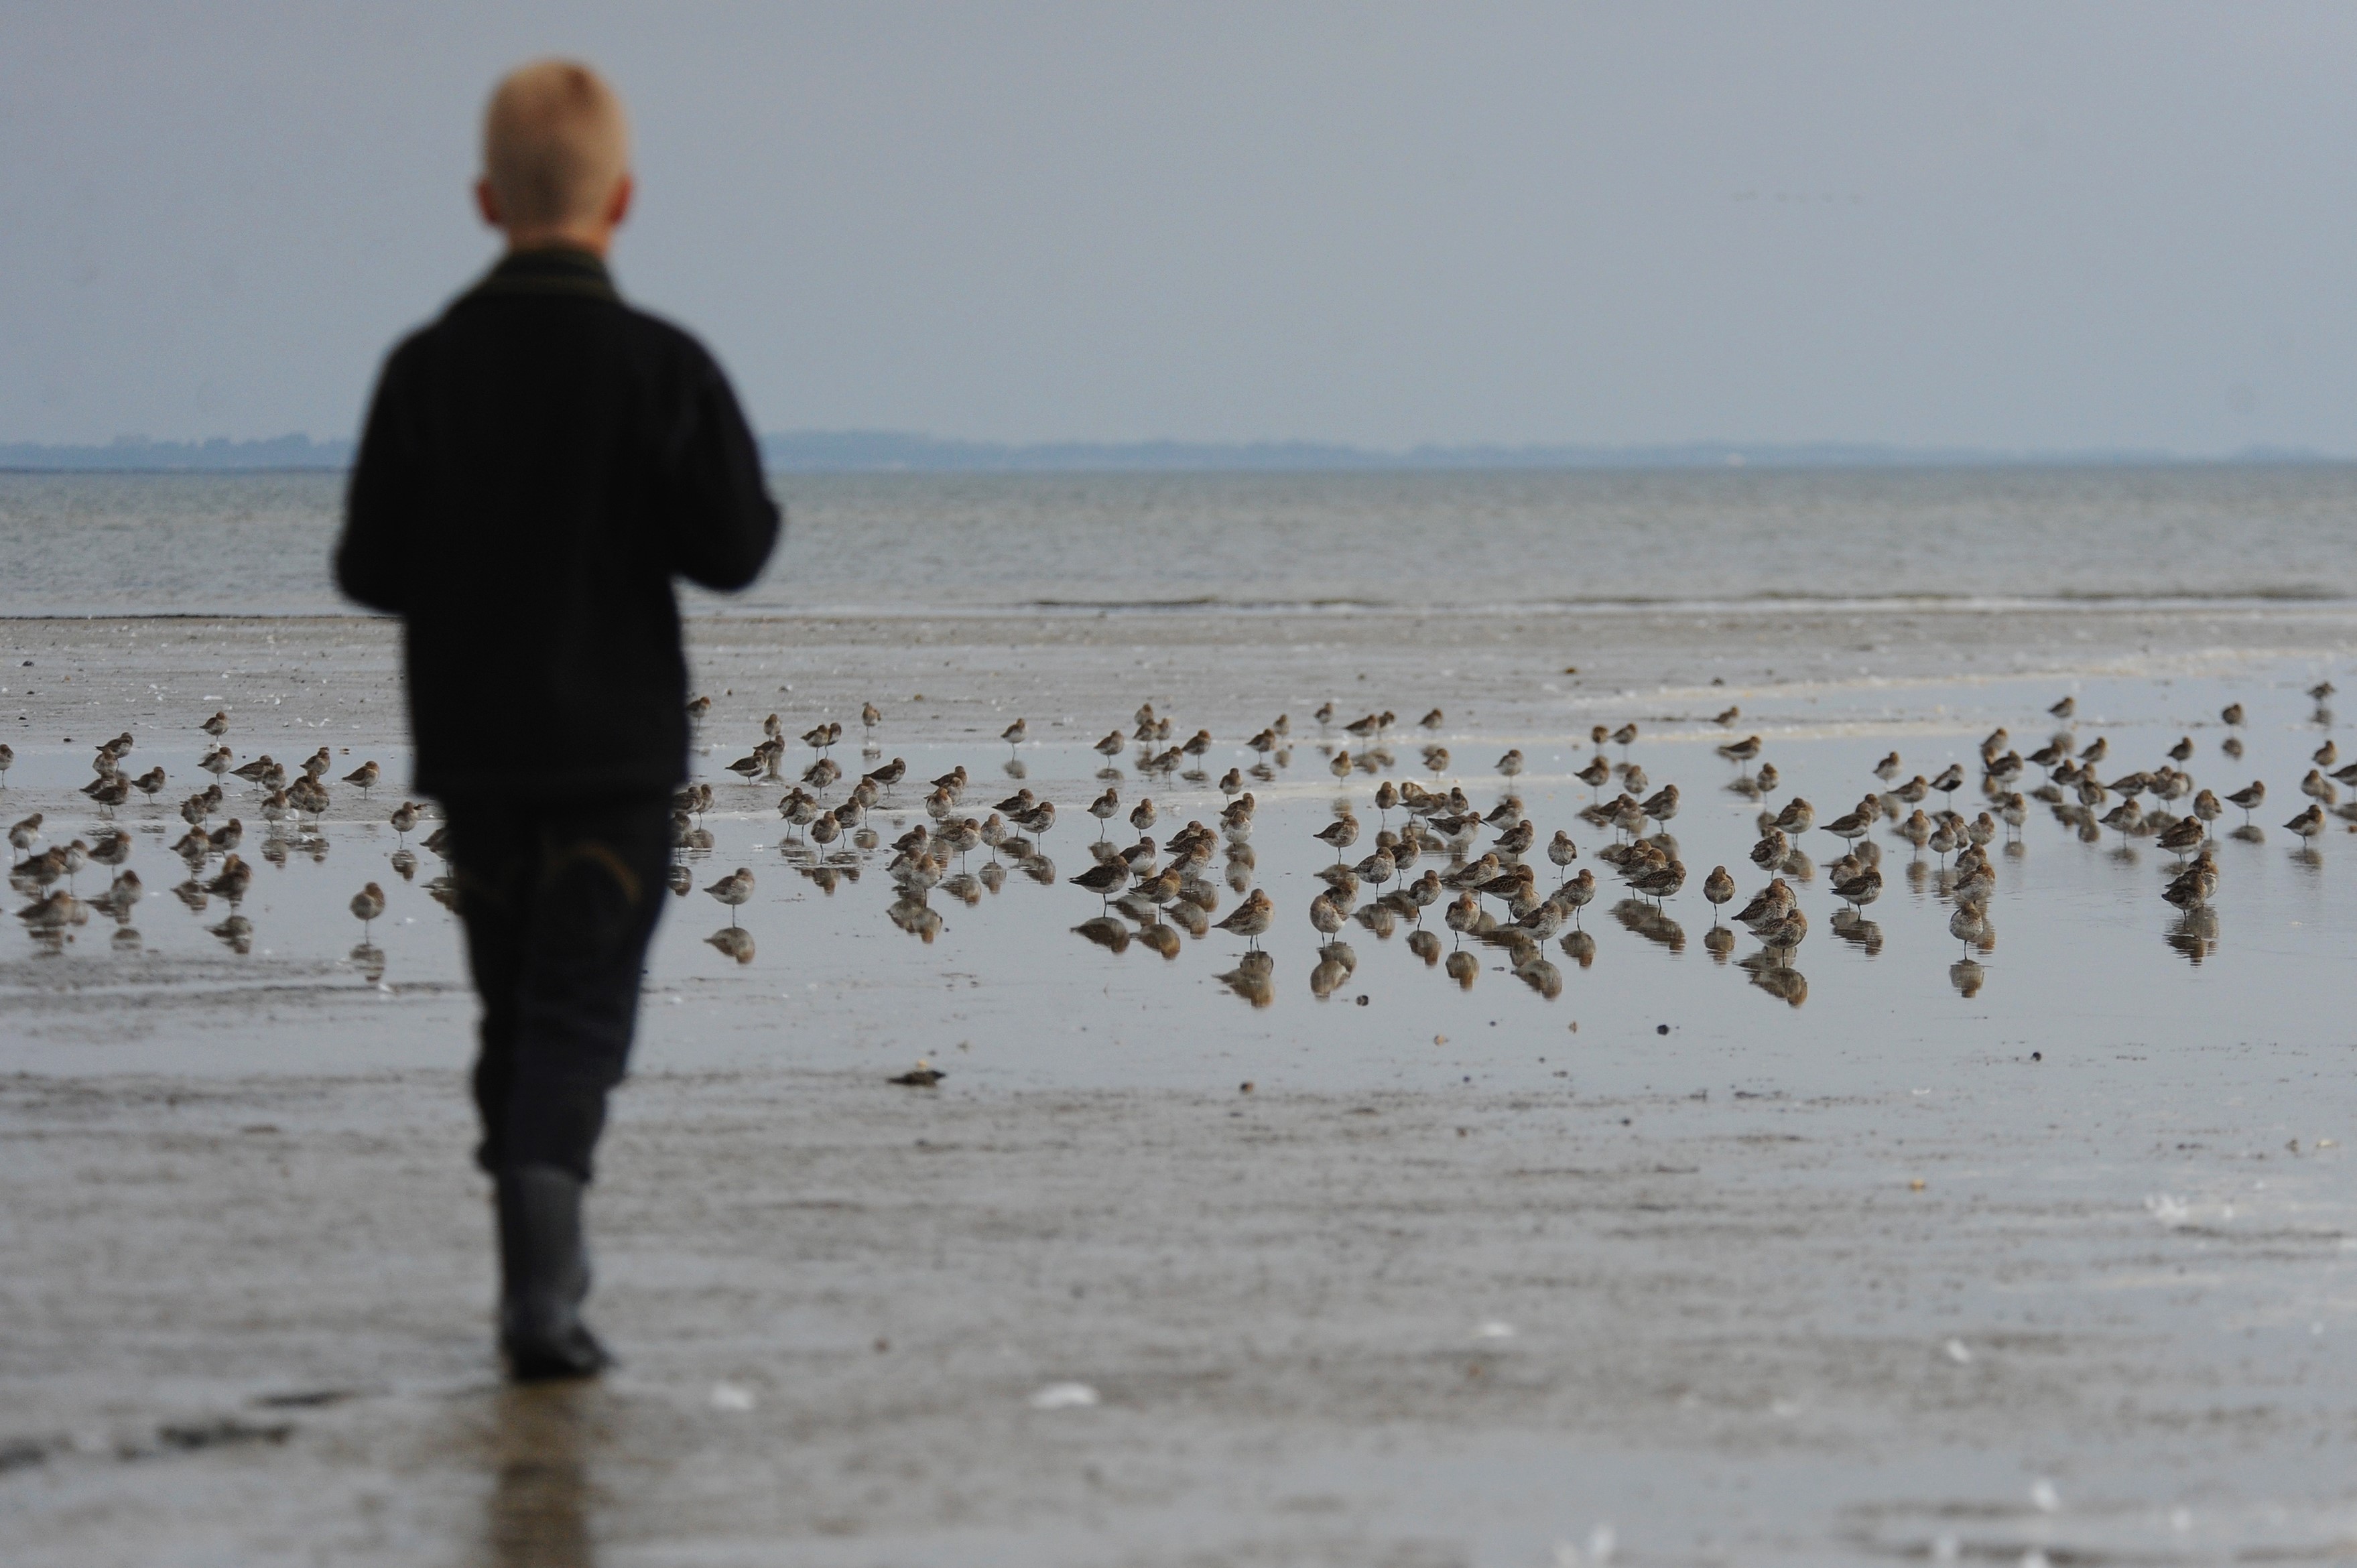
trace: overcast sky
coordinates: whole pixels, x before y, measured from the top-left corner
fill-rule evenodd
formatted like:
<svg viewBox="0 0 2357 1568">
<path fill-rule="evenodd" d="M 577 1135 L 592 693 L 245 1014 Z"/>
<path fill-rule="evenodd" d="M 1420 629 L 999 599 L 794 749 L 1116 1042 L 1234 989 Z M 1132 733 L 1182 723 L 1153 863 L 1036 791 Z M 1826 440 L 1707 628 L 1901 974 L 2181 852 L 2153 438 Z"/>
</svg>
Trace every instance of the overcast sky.
<svg viewBox="0 0 2357 1568">
<path fill-rule="evenodd" d="M 350 434 L 387 342 L 436 309 L 494 253 L 468 205 L 480 101 L 502 67 L 539 52 L 577 52 L 608 70 L 633 107 L 641 199 L 615 259 L 626 292 L 698 331 L 730 367 L 759 428 L 893 428 L 982 438 L 1645 443 L 1708 438 L 2220 452 L 2264 442 L 2357 453 L 2357 8 L 2345 5 L 718 5 L 0 4 L 0 441 Z"/>
</svg>

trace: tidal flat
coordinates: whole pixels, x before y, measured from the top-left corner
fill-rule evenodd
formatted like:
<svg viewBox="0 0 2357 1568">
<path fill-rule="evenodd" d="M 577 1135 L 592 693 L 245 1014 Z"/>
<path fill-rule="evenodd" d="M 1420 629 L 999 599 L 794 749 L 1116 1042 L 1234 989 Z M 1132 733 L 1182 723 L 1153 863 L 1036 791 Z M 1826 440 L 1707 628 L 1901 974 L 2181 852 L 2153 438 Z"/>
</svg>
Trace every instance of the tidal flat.
<svg viewBox="0 0 2357 1568">
<path fill-rule="evenodd" d="M 0 977 L 0 1530 L 24 1563 L 1438 1563 L 2343 1561 L 2357 1553 L 2357 1374 L 2347 955 L 2357 900 L 2345 820 L 2307 844 L 2281 828 L 2334 721 L 2307 692 L 2357 667 L 2357 615 L 2337 602 L 1227 612 L 1210 609 L 705 616 L 693 626 L 709 809 L 648 977 L 640 1044 L 594 1191 L 600 1322 L 626 1365 L 593 1389 L 507 1391 L 490 1357 L 490 1251 L 462 1081 L 474 1009 L 432 859 L 385 822 L 406 773 L 394 637 L 382 621 L 334 617 L 7 620 L 5 818 L 43 811 L 52 839 L 126 828 L 146 897 L 52 944 L 12 930 Z M 1724 863 L 1749 897 L 1759 811 L 1806 795 L 1823 822 L 1857 800 L 1887 751 L 1928 778 L 2006 725 L 2018 749 L 2048 743 L 2066 693 L 2077 743 L 2109 737 L 2108 778 L 2193 742 L 2185 769 L 2220 793 L 2265 778 L 2267 808 L 2219 822 L 2220 887 L 2204 923 L 2160 900 L 2175 859 L 2146 837 L 2080 833 L 2040 805 L 1989 851 L 1996 879 L 1986 945 L 1952 937 L 1940 864 L 1879 829 L 1888 891 L 1839 926 L 1821 829 L 1794 883 L 1813 929 L 1784 964 L 1716 937 L 1702 874 Z M 1306 916 L 1339 797 L 1376 833 L 1376 786 L 1410 778 L 1568 830 L 1606 890 L 1546 946 L 1547 976 L 1425 918 L 1346 926 L 1342 965 Z M 1275 901 L 1265 990 L 1234 983 L 1247 942 L 1123 914 L 1066 880 L 1092 865 L 1090 797 L 1154 798 L 1158 833 L 1219 812 L 1218 778 L 1284 712 L 1292 757 L 1254 789 L 1250 865 L 1215 862 L 1216 920 L 1251 886 Z M 255 882 L 235 908 L 177 900 L 178 813 L 218 708 L 239 757 L 331 751 L 333 807 L 309 829 L 244 824 Z M 729 771 L 775 711 L 789 736 L 834 718 L 845 773 L 903 756 L 909 779 L 871 814 L 877 844 L 813 849 Z M 1680 783 L 1684 890 L 1649 911 L 1596 856 L 1617 835 L 1581 820 L 1591 725 L 1630 723 L 1651 784 Z M 1060 806 L 1028 867 L 974 853 L 903 918 L 886 845 L 925 815 L 916 781 L 964 764 L 970 815 L 1026 787 Z M 1093 742 L 1144 703 L 1214 739 L 1200 778 L 1099 775 Z M 104 816 L 79 794 L 93 744 L 124 731 L 173 787 Z M 1338 721 L 1395 709 L 1374 771 L 1327 767 L 1359 740 L 1310 716 L 1330 701 Z M 1755 732 L 1782 786 L 1763 803 L 1714 748 Z M 756 896 L 731 914 L 701 888 L 742 865 Z M 345 903 L 370 880 L 390 896 L 365 933 Z M 536 737 L 553 779 L 592 736 Z M 386 770 L 369 798 L 333 782 L 366 758 Z M 933 1089 L 888 1083 L 920 1058 L 948 1075 Z"/>
</svg>

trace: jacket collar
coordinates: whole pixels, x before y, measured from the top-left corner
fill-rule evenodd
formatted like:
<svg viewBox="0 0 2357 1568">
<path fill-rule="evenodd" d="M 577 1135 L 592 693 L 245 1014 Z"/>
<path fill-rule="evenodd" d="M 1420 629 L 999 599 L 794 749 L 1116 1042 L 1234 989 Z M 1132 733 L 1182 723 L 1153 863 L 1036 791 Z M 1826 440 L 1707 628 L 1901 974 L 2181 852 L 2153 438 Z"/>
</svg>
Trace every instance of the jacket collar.
<svg viewBox="0 0 2357 1568">
<path fill-rule="evenodd" d="M 619 298 L 604 262 L 591 252 L 568 246 L 512 252 L 502 257 L 469 292 L 473 295 L 562 295 L 619 302 Z"/>
</svg>

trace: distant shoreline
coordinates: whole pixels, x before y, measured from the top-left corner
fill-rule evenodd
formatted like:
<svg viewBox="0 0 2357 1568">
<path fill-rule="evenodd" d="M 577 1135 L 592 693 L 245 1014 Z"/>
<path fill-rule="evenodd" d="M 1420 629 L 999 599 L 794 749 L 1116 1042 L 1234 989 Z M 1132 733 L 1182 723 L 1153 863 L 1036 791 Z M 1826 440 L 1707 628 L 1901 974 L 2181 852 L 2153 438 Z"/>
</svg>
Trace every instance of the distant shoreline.
<svg viewBox="0 0 2357 1568">
<path fill-rule="evenodd" d="M 937 475 L 1176 473 L 1230 474 L 1722 471 L 1746 469 L 2083 469 L 2342 465 L 2352 458 L 2307 450 L 2256 447 L 2229 455 L 2190 456 L 2161 451 L 2014 452 L 1975 448 L 1909 447 L 1843 443 L 1779 445 L 1712 442 L 1620 446 L 1425 446 L 1396 452 L 1309 442 L 1216 443 L 1175 442 L 1009 444 L 955 440 L 892 432 L 792 432 L 760 437 L 764 463 L 773 472 L 794 474 L 933 474 Z M 157 442 L 126 438 L 102 445 L 0 444 L 0 472 L 22 474 L 341 472 L 350 465 L 352 442 L 293 435 L 261 441 Z"/>
</svg>

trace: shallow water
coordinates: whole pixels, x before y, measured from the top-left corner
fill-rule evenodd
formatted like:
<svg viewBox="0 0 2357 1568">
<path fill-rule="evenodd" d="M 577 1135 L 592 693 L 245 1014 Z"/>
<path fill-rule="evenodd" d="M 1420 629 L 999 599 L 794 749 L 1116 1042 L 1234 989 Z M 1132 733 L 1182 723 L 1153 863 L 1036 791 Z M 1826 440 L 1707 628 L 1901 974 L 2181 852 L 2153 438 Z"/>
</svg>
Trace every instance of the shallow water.
<svg viewBox="0 0 2357 1568">
<path fill-rule="evenodd" d="M 2342 821 L 2309 850 L 2278 825 L 2306 802 L 2296 788 L 2326 729 L 2288 668 L 2266 680 L 2086 682 L 2076 736 L 2109 737 L 2108 776 L 2158 764 L 2180 734 L 2197 741 L 2190 770 L 2221 794 L 2264 777 L 2272 795 L 2249 838 L 2221 837 L 2222 886 L 2211 914 L 2190 920 L 2158 897 L 2176 860 L 2146 840 L 2085 842 L 2038 803 L 2018 841 L 1992 847 L 1999 878 L 1986 940 L 1971 949 L 1950 935 L 1940 866 L 1883 828 L 1887 892 L 1860 922 L 1840 922 L 1822 869 L 1840 847 L 1822 828 L 1803 841 L 1816 868 L 1793 874 L 1813 930 L 1788 964 L 1768 963 L 1751 938 L 1719 943 L 1699 886 L 1715 864 L 1736 874 L 1738 908 L 1767 878 L 1748 861 L 1760 804 L 1727 789 L 1739 772 L 1711 751 L 1730 732 L 1695 724 L 1647 732 L 1630 751 L 1654 786 L 1678 781 L 1685 802 L 1670 829 L 1690 870 L 1686 887 L 1657 910 L 1629 895 L 1595 853 L 1615 835 L 1576 819 L 1592 792 L 1569 774 L 1592 754 L 1584 736 L 1452 736 L 1450 772 L 1420 770 L 1421 731 L 1391 741 L 1389 776 L 1461 783 L 1483 811 L 1511 789 L 1544 841 L 1566 827 L 1603 886 L 1577 928 L 1544 944 L 1546 967 L 1517 975 L 1500 949 L 1454 939 L 1429 910 L 1430 942 L 1407 920 L 1354 919 L 1327 966 L 1306 913 L 1329 852 L 1311 837 L 1348 797 L 1364 822 L 1352 861 L 1373 848 L 1375 774 L 1332 779 L 1313 725 L 1257 795 L 1250 865 L 1214 861 L 1215 921 L 1257 886 L 1277 905 L 1262 976 L 1241 972 L 1246 941 L 1114 913 L 1067 878 L 1089 868 L 1100 757 L 1071 742 L 1024 746 L 1015 765 L 1060 816 L 1028 864 L 973 854 L 963 876 L 909 902 L 884 872 L 891 838 L 921 816 L 917 780 L 963 762 L 974 776 L 961 810 L 977 817 L 1017 787 L 1004 746 L 902 746 L 909 775 L 874 819 L 883 847 L 811 850 L 775 814 L 779 786 L 747 786 L 721 768 L 737 749 L 711 744 L 698 761 L 716 792 L 707 846 L 683 852 L 694 889 L 671 900 L 649 973 L 648 1060 L 695 1068 L 763 1060 L 788 1036 L 797 1062 L 935 1065 L 1009 1083 L 1208 1085 L 1236 1078 L 1324 1087 L 1551 1079 L 1616 1092 L 1754 1072 L 1816 1093 L 1863 1090 L 1987 1055 L 2201 1051 L 2336 1036 L 2332 972 L 2357 912 Z M 383 817 L 395 795 L 344 789 L 317 831 L 266 835 L 249 798 L 231 792 L 257 875 L 232 930 L 219 896 L 188 908 L 170 892 L 186 872 L 164 848 L 183 824 L 159 806 L 124 807 L 147 895 L 121 931 L 99 918 L 40 964 L 13 966 L 21 984 L 187 989 L 270 982 L 457 993 L 465 983 L 452 918 L 429 892 L 440 865 L 421 852 L 404 879 Z M 1760 733 L 1784 782 L 1769 805 L 1805 794 L 1827 822 L 1876 786 L 1872 762 L 1896 747 L 1910 775 L 1971 760 L 1986 728 L 2006 722 L 2025 751 L 2047 738 L 2049 689 L 1996 681 L 1963 690 L 1861 683 L 1767 697 L 1735 729 Z M 102 822 L 71 791 L 81 748 L 29 748 L 9 778 L 7 816 L 47 810 L 49 836 L 93 836 Z M 1124 815 L 1143 794 L 1157 801 L 1158 840 L 1189 818 L 1213 821 L 1222 798 L 1208 779 L 1141 780 L 1132 754 L 1119 767 Z M 122 1046 L 19 1062 L 61 1070 L 200 1064 L 181 1047 Z M 197 750 L 149 742 L 131 755 L 135 770 L 162 763 L 182 799 Z M 755 872 L 757 893 L 736 918 L 701 889 L 738 865 Z M 390 894 L 366 949 L 346 901 L 371 879 Z M 2216 713 L 2231 699 L 2248 705 L 2247 757 L 2228 760 Z M 350 1040 L 358 1060 L 405 1059 L 415 1042 Z M 1525 772 L 1509 782 L 1493 769 L 1509 743 L 1525 753 Z M 1243 746 L 1214 746 L 1210 773 L 1254 760 Z M 1558 874 L 1534 850 L 1544 889 Z M 391 779 L 407 759 L 382 752 Z"/>
<path fill-rule="evenodd" d="M 776 795 L 724 771 L 754 737 L 751 671 L 782 657 L 766 628 L 759 649 L 705 649 L 730 713 L 697 761 L 720 800 L 652 959 L 636 1081 L 620 1095 L 598 1187 L 599 1314 L 630 1365 L 584 1399 L 578 1472 L 505 1463 L 482 1433 L 538 1451 L 531 1422 L 509 1430 L 480 1331 L 490 1274 L 461 1078 L 471 1012 L 451 916 L 392 866 L 391 793 L 337 789 L 325 828 L 272 862 L 245 794 L 248 951 L 175 899 L 169 805 L 126 808 L 147 893 L 122 945 L 102 918 L 58 948 L 0 932 L 0 1147 L 11 1258 L 1 1435 L 44 1455 L 5 1473 L 0 1509 L 36 1562 L 214 1560 L 535 1561 L 533 1552 L 807 1562 L 1094 1563 L 1117 1531 L 1140 1561 L 1544 1563 L 1616 1526 L 1623 1561 L 1921 1561 L 1953 1538 L 1965 1561 L 2338 1559 L 2347 1536 L 2352 1119 L 2338 973 L 2352 918 L 2343 823 L 2309 858 L 2280 831 L 2324 727 L 2302 691 L 2348 660 L 2105 659 L 2139 674 L 2074 678 L 2081 741 L 2107 736 L 2114 778 L 2188 734 L 2202 784 L 2270 783 L 2260 840 L 2222 842 L 2216 934 L 2186 943 L 2150 842 L 2083 843 L 2042 811 L 1998 868 L 1995 940 L 1964 995 L 1936 875 L 1888 836 L 1878 944 L 1835 935 L 1822 869 L 1801 895 L 1814 929 L 1772 989 L 1712 950 L 1700 876 L 1723 861 L 1749 892 L 1753 803 L 1728 793 L 1708 714 L 1733 693 L 1785 780 L 1828 817 L 1856 800 L 1886 749 L 1928 777 L 2002 722 L 2025 751 L 2046 738 L 2051 676 L 1688 687 L 1470 705 L 1482 682 L 1452 677 L 1451 773 L 1485 806 L 1509 745 L 1539 835 L 1569 825 L 1589 866 L 1609 834 L 1576 823 L 1588 717 L 1639 715 L 1634 760 L 1687 794 L 1673 827 L 1693 875 L 1661 922 L 1590 908 L 1591 963 L 1546 944 L 1561 989 L 1549 997 L 1480 946 L 1469 991 L 1395 931 L 1347 930 L 1357 965 L 1325 989 L 1306 912 L 1334 797 L 1347 788 L 1371 832 L 1372 774 L 1337 785 L 1297 701 L 1292 763 L 1257 790 L 1252 878 L 1277 901 L 1265 1007 L 1229 985 L 1246 945 L 1215 931 L 1112 951 L 1076 932 L 1104 903 L 1062 880 L 1086 866 L 1097 733 L 1128 717 L 1091 702 L 1018 754 L 1029 784 L 1059 802 L 1051 877 L 930 895 L 933 940 L 912 934 L 873 852 L 827 893 L 781 845 Z M 129 763 L 192 785 L 199 715 L 228 703 L 236 751 L 299 755 L 333 732 L 400 779 L 384 640 L 349 622 L 209 635 L 198 680 L 149 628 L 21 628 L 41 688 L 0 804 L 89 838 L 101 819 L 74 793 L 102 714 L 145 713 Z M 843 653 L 880 691 L 952 683 L 967 706 L 901 710 L 911 779 L 964 762 L 975 815 L 1015 786 L 988 714 L 996 652 Z M 729 914 L 700 889 L 739 864 L 756 871 L 747 964 L 709 944 Z M 170 1425 L 291 1423 L 285 1444 L 159 1453 Z M 1152 792 L 1168 829 L 1217 808 L 1209 784 L 1140 780 L 1125 757 L 1124 802 Z M 1211 634 L 1157 660 L 1201 664 L 1180 689 L 1216 690 L 1235 652 Z M 1135 668 L 1122 618 L 1057 669 Z M 392 896 L 365 962 L 346 899 L 371 878 Z M 1028 1396 L 1071 1378 L 1101 1389 L 1101 1406 L 1045 1413 Z M 937 1093 L 887 1085 L 921 1056 L 951 1075 Z M 2242 762 L 2221 756 L 2227 701 L 2248 705 Z M 1175 724 L 1243 734 L 1232 701 Z M 751 1412 L 713 1405 L 716 1380 L 756 1393 Z M 1394 779 L 1418 763 L 1415 730 L 1393 741 Z M 906 783 L 877 831 L 920 815 Z"/>
<path fill-rule="evenodd" d="M 2265 601 L 2357 598 L 2357 466 L 2302 465 L 2119 468 L 1732 472 L 1215 475 L 780 476 L 773 484 L 794 521 L 788 542 L 759 582 L 740 596 L 686 596 L 697 613 L 906 608 L 1190 607 L 1585 605 L 1605 603 Z M 345 608 L 327 579 L 343 481 L 330 474 L 0 475 L 0 615 L 169 614 L 293 615 Z"/>
</svg>

